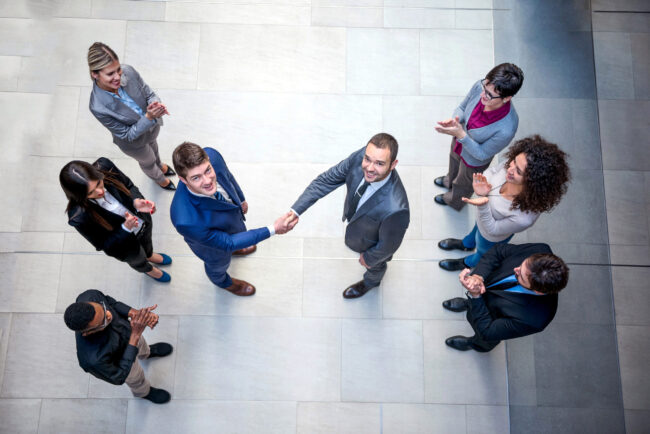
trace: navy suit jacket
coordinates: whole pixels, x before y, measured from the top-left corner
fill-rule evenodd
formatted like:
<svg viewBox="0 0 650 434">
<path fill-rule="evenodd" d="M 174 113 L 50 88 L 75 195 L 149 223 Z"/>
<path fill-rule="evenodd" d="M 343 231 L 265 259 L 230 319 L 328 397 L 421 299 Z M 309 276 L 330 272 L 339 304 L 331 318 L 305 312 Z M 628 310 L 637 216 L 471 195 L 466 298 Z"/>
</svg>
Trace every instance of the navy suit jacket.
<svg viewBox="0 0 650 434">
<path fill-rule="evenodd" d="M 176 229 L 184 238 L 194 253 L 205 262 L 217 262 L 227 256 L 231 256 L 232 252 L 255 244 L 270 237 L 270 231 L 265 227 L 246 231 L 241 204 L 245 199 L 243 192 L 228 168 L 221 154 L 213 148 L 205 147 L 218 182 L 233 200 L 233 204 L 215 199 L 192 194 L 184 183 L 179 183 L 171 205 L 170 216 L 173 224 Z"/>
</svg>

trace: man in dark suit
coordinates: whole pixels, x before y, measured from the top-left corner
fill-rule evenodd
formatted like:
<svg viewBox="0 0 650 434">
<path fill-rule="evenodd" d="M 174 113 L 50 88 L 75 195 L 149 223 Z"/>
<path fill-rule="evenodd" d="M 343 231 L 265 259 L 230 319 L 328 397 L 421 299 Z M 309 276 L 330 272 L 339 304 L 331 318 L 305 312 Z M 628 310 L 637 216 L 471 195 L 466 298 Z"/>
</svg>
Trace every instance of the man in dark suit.
<svg viewBox="0 0 650 434">
<path fill-rule="evenodd" d="M 553 254 L 549 246 L 541 243 L 520 245 L 504 244 L 497 244 L 482 257 L 473 271 L 466 269 L 459 274 L 460 282 L 467 290 L 467 298 L 453 298 L 442 303 L 444 308 L 456 312 L 467 311 L 467 319 L 476 333 L 473 337 L 455 336 L 446 339 L 446 345 L 462 351 L 473 349 L 480 352 L 488 352 L 502 340 L 525 336 L 542 331 L 553 319 L 557 310 L 558 294 L 567 284 L 570 271 L 562 259 Z"/>
<path fill-rule="evenodd" d="M 345 183 L 348 190 L 344 204 L 343 221 L 348 220 L 345 236 L 345 244 L 354 251 L 360 253 L 359 262 L 367 269 L 362 280 L 350 286 L 343 291 L 343 298 L 355 298 L 363 296 L 369 290 L 379 285 L 394 252 L 399 248 L 409 223 L 410 216 L 407 194 L 395 168 L 397 162 L 398 142 L 390 135 L 383 132 L 372 137 L 367 145 L 315 178 L 292 206 L 294 222 L 314 203 Z"/>
<path fill-rule="evenodd" d="M 288 223 L 289 213 L 279 218 L 271 226 L 247 230 L 244 222 L 248 207 L 243 192 L 219 152 L 211 148 L 203 148 L 193 143 L 185 142 L 176 148 L 173 154 L 173 164 L 181 182 L 174 196 L 171 206 L 170 214 L 173 225 L 184 238 L 194 253 L 203 260 L 207 275 L 214 284 L 239 296 L 249 296 L 255 294 L 255 287 L 246 281 L 231 278 L 227 272 L 232 255 L 246 255 L 255 251 L 257 243 L 275 234 L 283 234 L 292 229 L 296 222 Z"/>
</svg>

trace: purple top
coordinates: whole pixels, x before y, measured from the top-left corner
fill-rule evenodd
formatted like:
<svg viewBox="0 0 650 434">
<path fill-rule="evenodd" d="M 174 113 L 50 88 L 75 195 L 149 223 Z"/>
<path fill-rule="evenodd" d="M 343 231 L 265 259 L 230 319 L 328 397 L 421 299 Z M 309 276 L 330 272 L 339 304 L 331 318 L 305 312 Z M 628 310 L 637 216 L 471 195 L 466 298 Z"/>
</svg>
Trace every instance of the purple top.
<svg viewBox="0 0 650 434">
<path fill-rule="evenodd" d="M 501 107 L 495 110 L 489 111 L 484 110 L 485 107 L 480 99 L 473 110 L 467 122 L 466 128 L 467 132 L 471 129 L 477 129 L 496 122 L 507 116 L 510 111 L 511 105 L 510 101 L 506 103 Z M 461 155 L 462 149 L 462 144 L 457 139 L 454 149 L 454 153 Z M 469 167 L 478 167 L 476 166 L 471 166 L 461 157 L 464 164 Z"/>
</svg>

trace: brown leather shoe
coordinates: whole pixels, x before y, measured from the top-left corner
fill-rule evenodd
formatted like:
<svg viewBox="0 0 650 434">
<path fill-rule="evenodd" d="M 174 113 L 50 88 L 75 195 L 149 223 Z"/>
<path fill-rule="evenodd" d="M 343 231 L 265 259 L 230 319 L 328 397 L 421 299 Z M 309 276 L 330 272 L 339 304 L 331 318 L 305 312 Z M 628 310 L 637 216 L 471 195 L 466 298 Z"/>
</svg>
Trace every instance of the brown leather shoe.
<svg viewBox="0 0 650 434">
<path fill-rule="evenodd" d="M 350 286 L 344 290 L 342 294 L 344 298 L 349 299 L 358 298 L 362 296 L 367 292 L 373 288 L 367 288 L 362 280 Z"/>
<path fill-rule="evenodd" d="M 254 245 L 243 249 L 237 250 L 232 252 L 232 256 L 244 256 L 252 253 L 256 251 L 256 245 Z"/>
<path fill-rule="evenodd" d="M 256 288 L 251 284 L 245 281 L 233 278 L 232 277 L 233 284 L 230 286 L 224 289 L 238 296 L 250 296 L 256 293 Z"/>
</svg>

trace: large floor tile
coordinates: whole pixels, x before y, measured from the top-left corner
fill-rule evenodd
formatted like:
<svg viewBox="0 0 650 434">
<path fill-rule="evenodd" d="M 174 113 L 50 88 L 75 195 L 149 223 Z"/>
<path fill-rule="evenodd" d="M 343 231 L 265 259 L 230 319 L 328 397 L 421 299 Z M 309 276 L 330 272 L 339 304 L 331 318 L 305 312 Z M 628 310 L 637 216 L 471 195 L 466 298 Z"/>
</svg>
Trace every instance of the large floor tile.
<svg viewBox="0 0 650 434">
<path fill-rule="evenodd" d="M 610 263 L 610 250 L 612 246 L 605 244 L 562 243 L 557 241 L 552 244 L 552 251 L 567 263 L 589 265 L 596 264 L 602 265 Z M 516 237 L 512 241 L 518 245 L 519 242 Z M 620 263 L 613 260 L 613 253 L 612 256 L 612 263 Z"/>
<path fill-rule="evenodd" d="M 592 26 L 594 32 L 647 32 L 650 27 L 650 17 L 648 14 L 636 13 L 593 11 L 592 14 Z"/>
<path fill-rule="evenodd" d="M 627 325 L 650 326 L 650 319 L 647 314 L 648 279 L 650 279 L 650 270 L 647 268 L 629 267 L 612 267 L 613 292 L 616 320 L 617 325 Z"/>
<path fill-rule="evenodd" d="M 250 434 L 263 433 L 294 433 L 296 429 L 296 404 L 292 402 L 231 402 L 200 400 L 174 400 L 163 406 L 151 406 L 148 402 L 141 400 L 130 400 L 126 428 L 126 433 L 141 433 L 184 432 L 189 433 L 216 432 Z"/>
<path fill-rule="evenodd" d="M 603 324 L 613 324 L 611 280 L 609 267 L 601 266 L 571 265 L 568 285 L 559 295 L 558 310 L 553 322 L 562 323 Z"/>
<path fill-rule="evenodd" d="M 500 433 L 504 433 L 509 431 L 509 410 L 507 406 L 484 406 L 466 405 L 467 421 L 467 434 Z"/>
<path fill-rule="evenodd" d="M 50 115 L 51 97 L 45 94 L 10 92 L 0 92 L 0 113 L 5 121 L 6 125 L 0 138 L 0 150 L 3 156 L 3 162 L 24 163 L 32 152 L 33 144 L 41 140 L 47 140 L 49 133 L 47 119 Z M 39 120 L 27 125 L 23 120 L 30 117 Z"/>
<path fill-rule="evenodd" d="M 231 24 L 263 24 L 286 25 L 298 25 L 305 26 L 310 24 L 310 9 L 307 5 L 295 4 L 300 2 L 286 2 L 287 4 L 265 4 L 261 2 L 252 2 L 255 4 L 241 4 L 237 2 L 227 3 L 196 3 L 190 2 L 186 3 L 168 2 L 166 9 L 166 21 Z"/>
<path fill-rule="evenodd" d="M 484 77 L 493 66 L 493 41 L 492 32 L 488 30 L 458 30 L 442 29 L 440 30 L 423 30 L 420 34 L 420 86 L 422 94 L 431 95 L 439 95 L 464 96 L 475 82 Z"/>
<path fill-rule="evenodd" d="M 339 401 L 341 392 L 341 326 L 338 320 L 299 319 L 285 318 L 232 318 L 180 317 L 179 340 L 174 391 L 176 398 L 236 400 L 280 400 Z"/>
<path fill-rule="evenodd" d="M 624 265 L 637 265 L 650 266 L 650 245 L 641 246 L 619 245 L 610 245 L 611 259 L 611 264 Z"/>
<path fill-rule="evenodd" d="M 0 424 L 0 433 L 7 434 L 32 434 L 37 432 L 39 423 L 39 418 L 41 406 L 41 399 L 0 399 L 0 420 L 2 420 L 2 424 Z"/>
<path fill-rule="evenodd" d="M 630 34 L 631 49 L 634 78 L 634 93 L 636 99 L 649 99 L 650 97 L 650 68 L 650 57 L 648 54 L 648 49 L 650 46 L 650 34 L 647 32 L 650 26 L 648 26 L 645 33 L 636 33 Z"/>
<path fill-rule="evenodd" d="M 414 8 L 385 8 L 384 13 L 384 26 L 390 28 L 436 29 L 451 29 L 455 27 L 456 17 L 456 11 L 452 9 Z"/>
<path fill-rule="evenodd" d="M 51 118 L 47 127 L 49 134 L 48 140 L 34 142 L 33 153 L 40 156 L 53 156 L 72 157 L 74 150 L 74 144 L 79 96 L 80 92 L 78 87 L 61 86 L 57 86 L 51 103 Z"/>
<path fill-rule="evenodd" d="M 418 60 L 419 56 L 418 47 L 418 34 L 417 30 L 395 29 L 348 29 L 347 34 L 347 92 L 365 94 L 409 95 L 418 93 Z"/>
<path fill-rule="evenodd" d="M 647 136 L 650 132 L 650 126 L 646 115 L 650 110 L 650 101 L 644 100 L 639 101 L 621 100 L 598 100 L 601 142 L 603 157 L 603 168 L 610 170 L 647 170 L 647 161 L 650 161 L 650 149 L 646 146 L 639 146 L 639 138 Z M 623 124 L 626 128 L 620 128 Z"/>
<path fill-rule="evenodd" d="M 125 426 L 127 414 L 127 400 L 66 399 L 43 399 L 38 433 L 86 433 L 90 432 L 111 434 Z"/>
<path fill-rule="evenodd" d="M 342 29 L 309 27 L 207 25 L 201 25 L 201 41 L 199 62 L 198 89 L 246 91 L 341 93 L 345 91 L 345 34 Z"/>
<path fill-rule="evenodd" d="M 623 401 L 625 409 L 650 410 L 650 375 L 648 374 L 647 367 L 650 362 L 650 327 L 646 326 L 617 326 L 618 344 L 618 348 L 623 396 Z"/>
<path fill-rule="evenodd" d="M 534 335 L 537 405 L 544 406 L 604 408 L 621 408 L 620 380 L 618 370 L 614 327 L 610 325 L 586 324 L 568 324 L 552 323 L 542 333 Z"/>
<path fill-rule="evenodd" d="M 18 88 L 18 82 L 21 65 L 21 56 L 0 56 L 0 91 L 16 91 Z"/>
<path fill-rule="evenodd" d="M 628 245 L 648 245 L 650 241 L 649 229 L 647 220 L 638 217 L 645 214 L 646 205 L 643 200 L 638 200 L 644 197 L 645 189 L 645 178 L 643 172 L 638 172 L 618 170 L 604 170 L 605 191 L 607 204 L 607 215 L 609 238 L 610 243 Z"/>
<path fill-rule="evenodd" d="M 99 0 L 92 0 L 91 16 L 95 18 L 121 20 L 139 20 L 160 21 L 165 18 L 166 3 L 152 1 L 138 2 L 134 3 L 129 1 Z M 158 44 L 163 45 L 160 40 Z"/>
<path fill-rule="evenodd" d="M 375 8 L 371 7 L 314 7 L 311 8 L 311 26 L 318 26 L 345 27 L 382 27 L 384 20 L 384 9 L 379 7 Z"/>
<path fill-rule="evenodd" d="M 1 396 L 7 398 L 83 398 L 87 396 L 89 376 L 78 365 L 74 335 L 65 325 L 62 315 L 46 314 L 13 314 L 8 350 L 5 365 L 5 376 L 3 382 Z"/>
<path fill-rule="evenodd" d="M 124 62 L 130 64 L 136 68 L 146 83 L 154 89 L 161 87 L 176 89 L 195 89 L 197 85 L 197 79 L 199 60 L 200 25 L 196 24 L 184 23 L 161 23 L 146 21 L 130 21 L 127 25 Z M 149 61 L 140 63 L 136 61 L 146 56 Z M 172 108 L 168 107 L 171 114 L 175 114 Z M 209 44 L 209 40 L 204 42 Z"/>
<path fill-rule="evenodd" d="M 378 403 L 333 403 L 306 402 L 298 403 L 297 416 L 297 434 L 337 433 L 341 434 L 372 433 L 379 434 L 382 430 L 382 411 Z"/>
<path fill-rule="evenodd" d="M 399 433 L 414 433 L 428 434 L 435 433 L 457 433 L 459 434 L 467 432 L 466 420 L 466 410 L 464 405 L 420 404 L 385 404 L 383 407 L 383 432 L 388 434 Z"/>
<path fill-rule="evenodd" d="M 423 380 L 422 325 L 421 321 L 344 320 L 343 325 L 342 336 L 342 357 L 341 398 L 346 401 L 395 402 L 422 402 L 424 398 Z"/>
<path fill-rule="evenodd" d="M 39 36 L 37 23 L 33 20 L 29 19 L 9 18 L 0 18 L 0 42 L 0 55 L 9 56 L 33 56 L 35 53 L 36 43 L 38 40 Z"/>
<path fill-rule="evenodd" d="M 488 353 L 479 353 L 474 351 L 460 352 L 445 345 L 445 338 L 457 335 L 473 336 L 472 328 L 468 323 L 459 321 L 424 320 L 424 361 L 425 383 L 425 401 L 429 403 L 466 404 L 505 405 L 507 392 L 505 345 L 500 345 Z"/>
<path fill-rule="evenodd" d="M 11 320 L 12 314 L 8 313 L 1 313 L 0 316 L 0 390 L 1 390 L 4 374 L 4 370 L 7 351 L 8 349 L 9 337 L 11 326 Z"/>
<path fill-rule="evenodd" d="M 634 99 L 634 85 L 630 36 L 628 33 L 613 32 L 594 32 L 594 52 L 595 68 L 598 92 L 598 97 L 602 99 Z"/>
<path fill-rule="evenodd" d="M 629 434 L 641 434 L 645 433 L 650 425 L 650 411 L 646 410 L 625 410 L 625 422 L 626 432 Z"/>
<path fill-rule="evenodd" d="M 615 11 L 638 12 L 650 12 L 650 7 L 645 0 L 592 0 L 592 8 L 596 11 Z"/>
<path fill-rule="evenodd" d="M 535 368 L 534 335 L 506 341 L 507 364 L 508 392 L 508 405 L 514 405 L 533 406 L 537 405 L 537 398 Z"/>
<path fill-rule="evenodd" d="M 0 311 L 9 312 L 38 312 L 53 313 L 56 302 L 56 283 L 59 279 L 59 275 L 61 267 L 61 256 L 57 254 L 0 254 L 0 268 L 7 271 L 3 273 L 3 278 L 0 282 Z"/>
<path fill-rule="evenodd" d="M 564 434 L 572 434 L 578 432 L 586 432 L 616 434 L 621 434 L 625 433 L 623 410 L 608 408 L 585 408 L 551 407 L 542 406 L 538 407 L 510 406 L 510 432 L 515 433 L 523 432 L 534 434 L 551 433 Z"/>
</svg>

